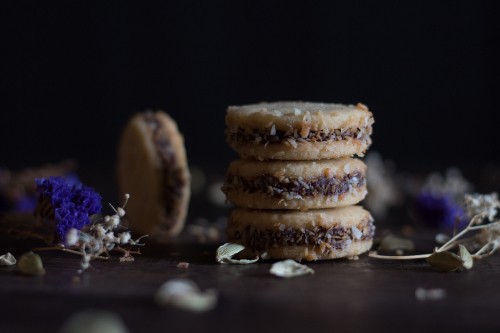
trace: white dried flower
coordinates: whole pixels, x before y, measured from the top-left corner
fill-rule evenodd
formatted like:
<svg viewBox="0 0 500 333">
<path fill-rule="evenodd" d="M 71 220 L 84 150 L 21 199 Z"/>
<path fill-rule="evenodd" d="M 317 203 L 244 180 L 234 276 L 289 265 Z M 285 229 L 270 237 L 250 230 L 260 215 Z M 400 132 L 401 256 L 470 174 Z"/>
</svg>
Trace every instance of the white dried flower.
<svg viewBox="0 0 500 333">
<path fill-rule="evenodd" d="M 472 190 L 472 185 L 462 176 L 461 171 L 457 168 L 452 167 L 446 170 L 444 177 L 440 174 L 436 172 L 432 173 L 427 177 L 426 182 L 423 187 L 423 190 L 429 192 L 440 195 L 442 194 L 451 195 L 455 200 L 459 200 L 464 194 Z"/>
<path fill-rule="evenodd" d="M 116 238 L 115 237 L 114 232 L 110 231 L 105 234 L 104 240 L 108 242 L 114 242 Z"/>
<path fill-rule="evenodd" d="M 107 230 L 103 227 L 104 226 L 100 224 L 95 227 L 96 232 L 96 236 L 99 238 L 104 238 L 106 235 Z"/>
<path fill-rule="evenodd" d="M 124 254 L 120 259 L 121 262 L 126 261 L 133 261 L 132 254 L 141 254 L 138 249 L 133 250 L 133 248 L 145 245 L 139 241 L 143 238 L 148 236 L 146 235 L 133 240 L 129 231 L 115 235 L 116 228 L 120 226 L 121 219 L 126 213 L 124 209 L 129 199 L 130 195 L 126 193 L 124 206 L 115 208 L 110 205 L 116 214 L 111 216 L 105 216 L 100 223 L 101 218 L 96 220 L 88 227 L 79 231 L 73 229 L 67 234 L 66 244 L 70 247 L 66 248 L 62 247 L 63 251 L 81 254 L 82 257 L 80 273 L 90 267 L 90 261 L 95 258 L 106 259 L 110 256 L 109 251 L 119 251 Z"/>
<path fill-rule="evenodd" d="M 114 229 L 119 225 L 120 221 L 120 218 L 117 213 L 116 215 L 108 216 L 107 215 L 105 219 L 107 229 Z"/>
<path fill-rule="evenodd" d="M 71 228 L 66 235 L 66 244 L 70 246 L 76 245 L 78 242 L 79 241 L 78 230 L 74 228 Z"/>
<path fill-rule="evenodd" d="M 498 193 L 494 192 L 490 194 L 468 194 L 464 196 L 464 207 L 467 214 L 470 218 L 472 218 L 477 215 L 482 215 L 486 217 L 492 222 L 495 218 L 497 213 L 500 206 L 500 202 L 498 198 Z"/>
<path fill-rule="evenodd" d="M 118 237 L 120 244 L 126 244 L 130 241 L 131 237 L 131 236 L 130 232 L 123 232 L 119 234 Z"/>
<path fill-rule="evenodd" d="M 115 210 L 117 211 L 117 215 L 120 217 L 123 217 L 125 214 L 125 210 L 123 208 L 119 207 Z"/>
</svg>

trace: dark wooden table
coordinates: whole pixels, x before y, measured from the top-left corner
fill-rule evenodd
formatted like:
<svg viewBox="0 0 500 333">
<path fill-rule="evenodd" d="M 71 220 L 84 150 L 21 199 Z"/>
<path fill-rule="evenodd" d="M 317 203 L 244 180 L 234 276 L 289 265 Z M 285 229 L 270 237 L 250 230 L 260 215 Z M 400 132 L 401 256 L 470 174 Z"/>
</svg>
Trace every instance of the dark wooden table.
<svg viewBox="0 0 500 333">
<path fill-rule="evenodd" d="M 477 262 L 471 271 L 451 273 L 436 272 L 421 261 L 398 262 L 377 260 L 363 256 L 357 261 L 342 260 L 308 263 L 315 271 L 314 275 L 285 280 L 269 275 L 271 262 L 261 262 L 250 265 L 224 265 L 216 263 L 214 257 L 216 246 L 182 243 L 168 246 L 150 246 L 132 263 L 120 263 L 116 261 L 93 261 L 95 270 L 77 274 L 79 258 L 71 254 L 59 252 L 41 252 L 47 275 L 40 277 L 28 277 L 17 274 L 14 268 L 0 268 L 0 332 L 56 332 L 70 315 L 84 309 L 100 309 L 112 311 L 119 315 L 131 332 L 307 332 L 311 331 L 346 332 L 452 332 L 498 332 L 500 328 L 498 314 L 500 307 L 500 255 L 495 255 L 485 260 Z M 173 278 L 190 278 L 203 289 L 212 288 L 218 291 L 219 301 L 216 309 L 203 313 L 194 313 L 174 308 L 158 306 L 154 301 L 154 294 L 162 283 Z M 414 296 L 417 287 L 446 289 L 446 297 L 440 300 L 420 301 Z M 191 264 L 188 269 L 176 268 L 179 261 L 186 261 Z M 14 250 L 4 243 L 0 245 L 0 250 Z"/>
</svg>

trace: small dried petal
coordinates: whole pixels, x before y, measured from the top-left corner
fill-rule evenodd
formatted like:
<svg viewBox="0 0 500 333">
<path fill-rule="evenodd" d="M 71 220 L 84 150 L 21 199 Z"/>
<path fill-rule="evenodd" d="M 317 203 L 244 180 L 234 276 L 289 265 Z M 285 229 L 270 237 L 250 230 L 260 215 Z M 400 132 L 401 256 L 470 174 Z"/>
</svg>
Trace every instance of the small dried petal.
<svg viewBox="0 0 500 333">
<path fill-rule="evenodd" d="M 14 256 L 10 253 L 6 253 L 6 254 L 0 256 L 0 266 L 11 266 L 16 264 L 16 260 Z"/>
<path fill-rule="evenodd" d="M 243 245 L 232 243 L 225 243 L 217 249 L 216 258 L 217 262 L 221 263 L 240 264 L 249 264 L 257 262 L 259 258 L 251 259 L 232 259 L 233 256 L 245 249 Z"/>
<path fill-rule="evenodd" d="M 463 267 L 467 269 L 471 269 L 473 265 L 473 259 L 466 247 L 461 244 L 459 244 L 459 255 L 463 262 Z"/>
<path fill-rule="evenodd" d="M 45 275 L 45 269 L 43 268 L 43 264 L 41 259 L 39 255 L 30 251 L 22 255 L 19 260 L 18 264 L 18 268 L 21 273 L 27 275 Z"/>
<path fill-rule="evenodd" d="M 314 270 L 304 265 L 300 264 L 295 261 L 291 259 L 286 260 L 277 262 L 273 264 L 270 270 L 270 273 L 277 276 L 285 278 L 289 278 L 296 277 L 309 274 L 314 274 Z"/>
<path fill-rule="evenodd" d="M 197 285 L 193 281 L 184 279 L 175 279 L 166 282 L 161 286 L 155 296 L 156 302 L 160 305 L 168 305 L 195 312 L 202 312 L 214 309 L 217 303 L 217 296 L 216 292 L 212 290 L 208 290 L 205 292 L 201 292 Z"/>
</svg>

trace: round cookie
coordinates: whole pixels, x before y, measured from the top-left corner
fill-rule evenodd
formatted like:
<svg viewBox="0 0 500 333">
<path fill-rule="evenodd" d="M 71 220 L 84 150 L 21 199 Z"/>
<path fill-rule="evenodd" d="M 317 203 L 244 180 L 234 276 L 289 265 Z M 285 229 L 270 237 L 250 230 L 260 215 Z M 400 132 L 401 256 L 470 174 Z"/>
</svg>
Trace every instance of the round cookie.
<svg viewBox="0 0 500 333">
<path fill-rule="evenodd" d="M 371 143 L 373 117 L 364 104 L 350 105 L 299 102 L 276 102 L 237 106 L 229 106 L 226 115 L 226 139 L 229 145 L 243 157 L 261 160 L 310 160 L 329 159 L 355 155 L 363 156 Z"/>
<path fill-rule="evenodd" d="M 127 215 L 131 229 L 143 234 L 148 234 L 160 241 L 165 241 L 179 233 L 183 227 L 187 211 L 190 193 L 190 178 L 183 139 L 174 120 L 162 111 L 153 112 L 148 111 L 143 113 L 139 113 L 132 117 L 122 132 L 118 155 L 118 181 L 121 193 L 130 193 L 131 198 L 127 206 Z"/>
<path fill-rule="evenodd" d="M 367 193 L 365 176 L 366 166 L 361 160 L 352 158 L 343 158 L 334 160 L 306 161 L 271 161 L 237 160 L 232 162 L 228 169 L 222 189 L 229 201 L 240 207 L 259 209 L 279 209 L 302 210 L 339 207 L 355 204 L 363 200 Z"/>
<path fill-rule="evenodd" d="M 241 244 L 246 247 L 242 257 L 253 257 L 257 255 L 264 259 L 293 259 L 299 261 L 304 260 L 311 261 L 356 256 L 369 250 L 372 245 L 375 228 L 371 214 L 359 206 L 350 206 L 341 208 L 305 211 L 276 211 L 252 210 L 239 208 L 234 210 L 229 218 L 227 232 L 229 242 Z"/>
</svg>

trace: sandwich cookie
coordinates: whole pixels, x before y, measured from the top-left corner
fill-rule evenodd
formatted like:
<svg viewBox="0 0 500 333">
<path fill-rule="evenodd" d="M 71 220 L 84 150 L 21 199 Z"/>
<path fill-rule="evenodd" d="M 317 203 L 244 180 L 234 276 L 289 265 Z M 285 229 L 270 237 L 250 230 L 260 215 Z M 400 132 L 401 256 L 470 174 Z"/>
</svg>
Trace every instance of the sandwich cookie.
<svg viewBox="0 0 500 333">
<path fill-rule="evenodd" d="M 226 115 L 226 139 L 229 145 L 244 158 L 250 158 L 262 160 L 274 159 L 281 160 L 310 160 L 329 159 L 357 155 L 362 157 L 371 143 L 372 125 L 374 121 L 372 114 L 365 105 L 359 103 L 355 105 L 348 105 L 302 102 L 276 102 L 237 106 L 232 106 L 228 108 Z"/>
<path fill-rule="evenodd" d="M 245 208 L 262 209 L 281 209 L 302 210 L 339 207 L 355 204 L 363 200 L 367 193 L 366 184 L 366 166 L 361 160 L 352 158 L 342 158 L 334 160 L 306 161 L 271 161 L 237 160 L 232 162 L 228 169 L 222 189 L 228 200 L 237 206 Z"/>
<path fill-rule="evenodd" d="M 311 261 L 356 256 L 369 250 L 372 245 L 375 228 L 372 217 L 369 212 L 358 206 L 351 206 L 342 208 L 304 211 L 275 211 L 253 210 L 239 208 L 234 210 L 229 218 L 227 232 L 229 242 L 241 244 L 246 247 L 243 257 L 253 257 L 257 255 L 265 259 L 293 259 L 299 261 L 304 260 Z"/>
<path fill-rule="evenodd" d="M 187 211 L 190 193 L 190 178 L 183 139 L 174 120 L 162 111 L 153 112 L 149 111 L 134 115 L 123 130 L 119 146 L 118 163 L 118 180 L 121 193 L 130 193 L 131 197 L 127 207 L 127 215 L 131 229 L 143 234 L 148 234 L 160 241 L 164 241 L 180 232 L 184 224 Z"/>
</svg>

